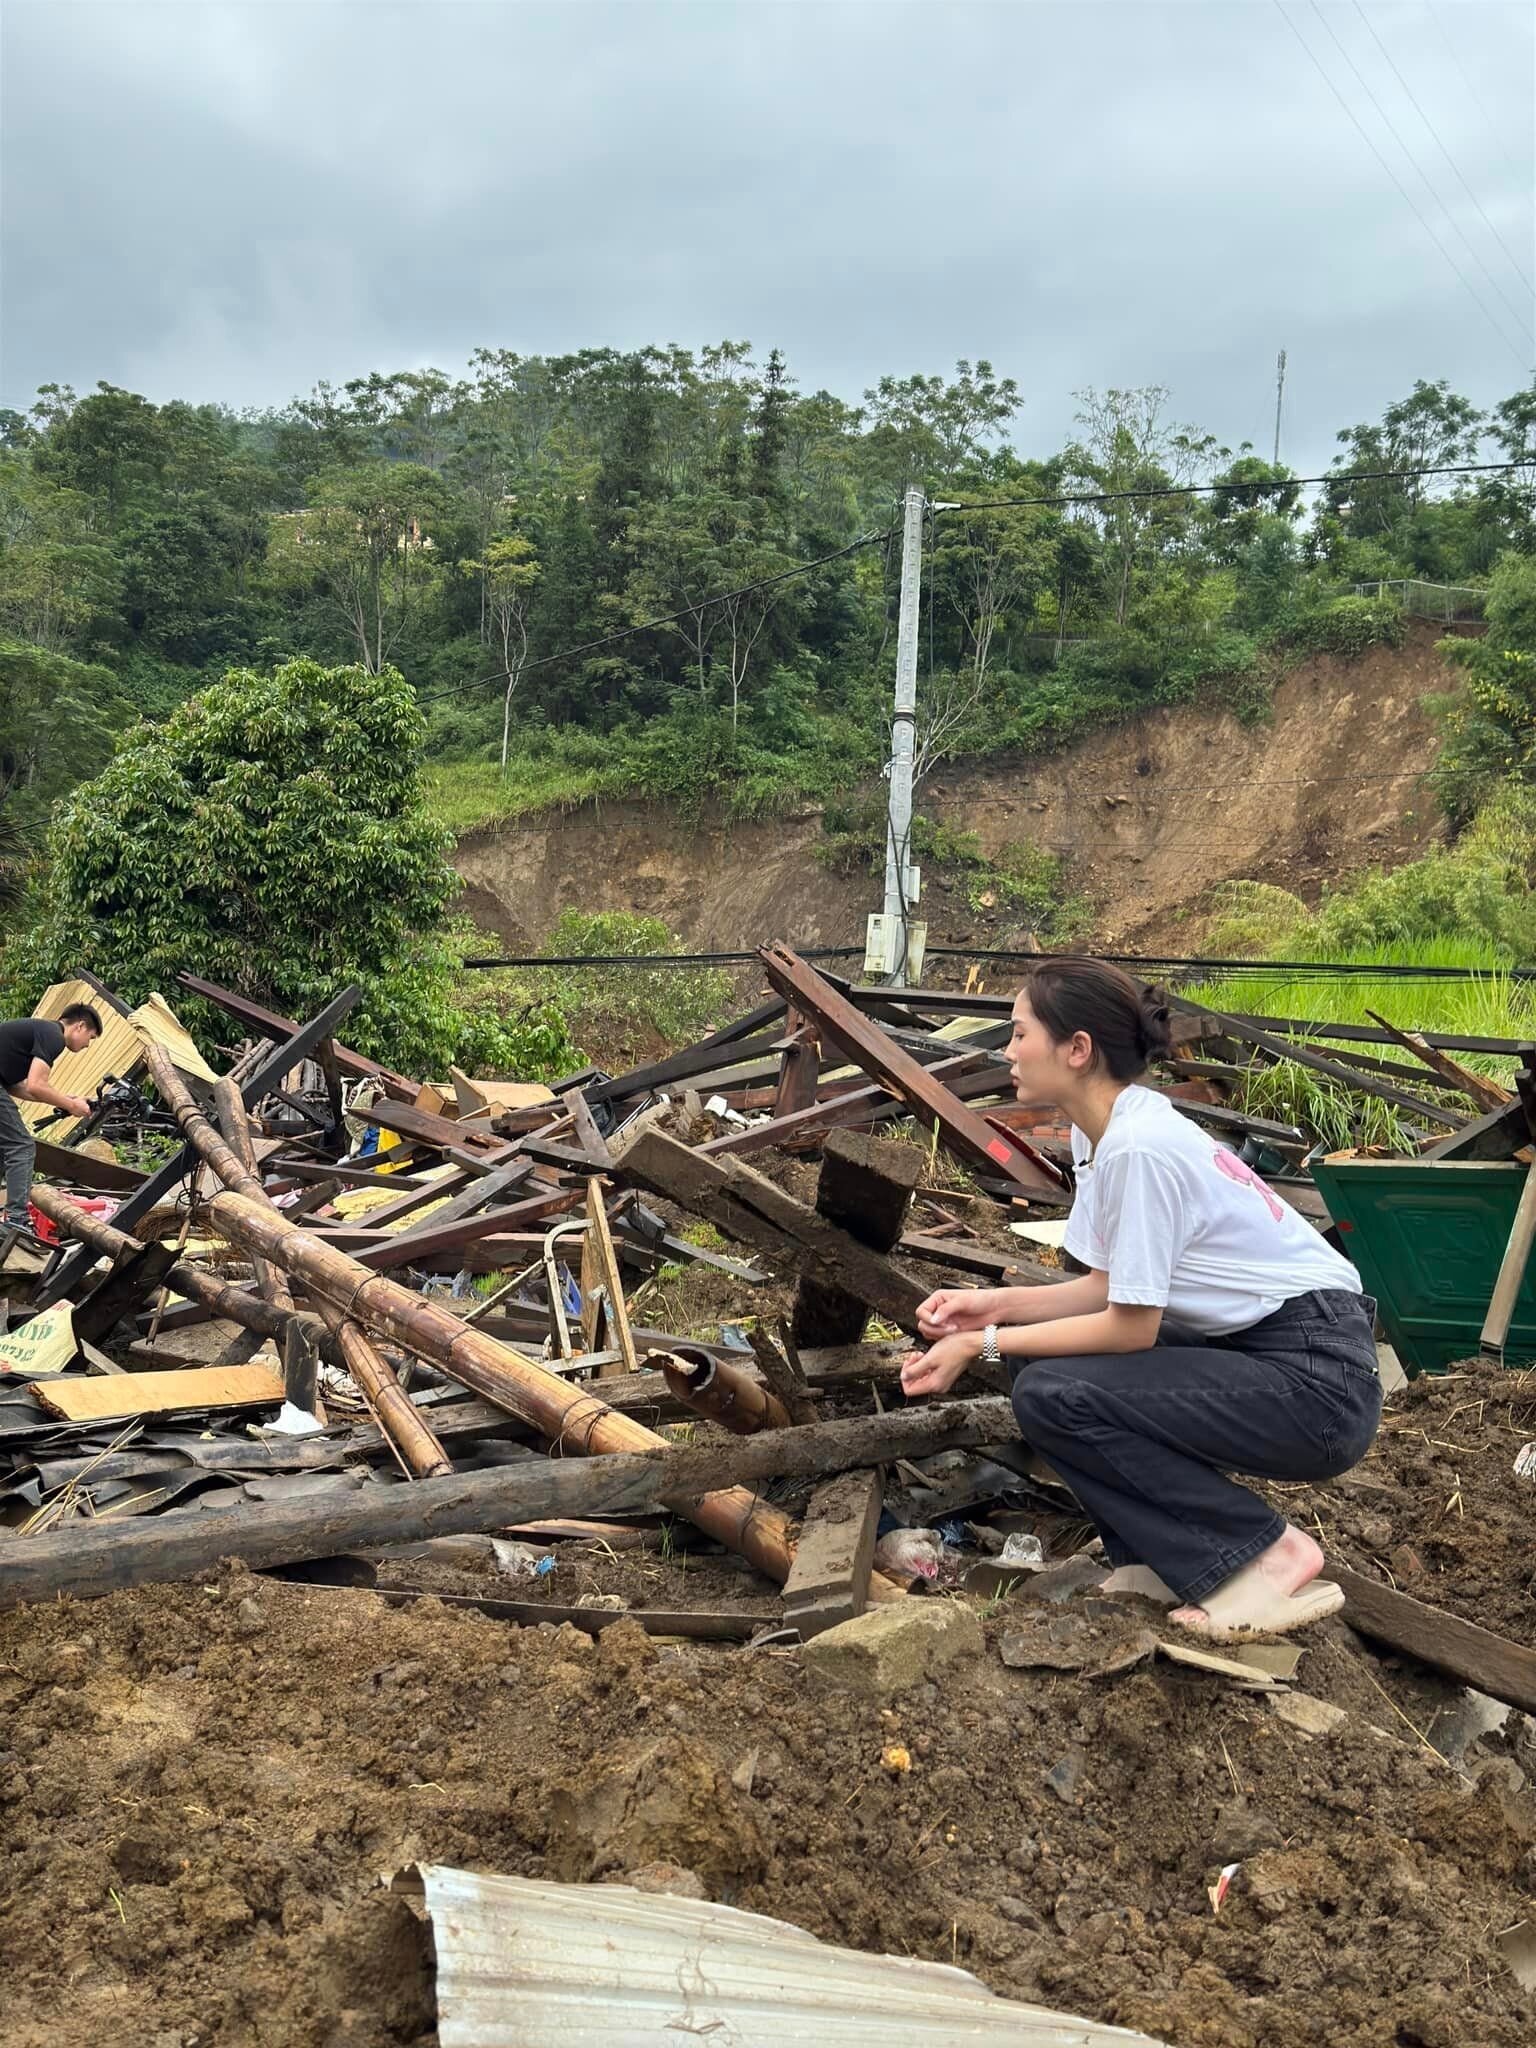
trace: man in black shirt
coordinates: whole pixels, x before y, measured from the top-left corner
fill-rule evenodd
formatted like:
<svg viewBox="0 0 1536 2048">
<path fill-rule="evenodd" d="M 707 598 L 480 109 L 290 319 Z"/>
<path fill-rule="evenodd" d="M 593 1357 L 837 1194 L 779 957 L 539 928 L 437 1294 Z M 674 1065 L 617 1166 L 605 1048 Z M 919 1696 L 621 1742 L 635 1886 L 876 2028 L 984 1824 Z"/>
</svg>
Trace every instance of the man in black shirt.
<svg viewBox="0 0 1536 2048">
<path fill-rule="evenodd" d="M 0 1023 L 0 1158 L 5 1184 L 4 1228 L 30 1228 L 28 1203 L 36 1150 L 35 1139 L 15 1106 L 18 1100 L 45 1103 L 79 1119 L 89 1114 L 91 1105 L 85 1098 L 63 1092 L 51 1085 L 51 1065 L 65 1050 L 80 1051 L 103 1032 L 99 1014 L 87 1004 L 74 1004 L 65 1009 L 58 1020 L 29 1018 Z"/>
</svg>

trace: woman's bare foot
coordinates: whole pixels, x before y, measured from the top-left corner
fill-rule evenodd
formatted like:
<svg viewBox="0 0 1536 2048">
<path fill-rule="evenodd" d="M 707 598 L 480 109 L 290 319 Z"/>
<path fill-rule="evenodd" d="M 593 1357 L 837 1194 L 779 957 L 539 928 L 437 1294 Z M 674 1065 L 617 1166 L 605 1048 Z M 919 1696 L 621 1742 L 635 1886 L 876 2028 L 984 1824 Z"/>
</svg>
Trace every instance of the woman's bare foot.
<svg viewBox="0 0 1536 2048">
<path fill-rule="evenodd" d="M 1245 1573 L 1262 1577 L 1263 1591 L 1285 1597 L 1293 1596 L 1316 1579 L 1325 1562 L 1323 1550 L 1313 1538 L 1288 1523 L 1281 1537 L 1244 1569 Z M 1204 1607 L 1190 1605 L 1176 1609 L 1169 1618 L 1183 1626 L 1201 1632 L 1209 1631 L 1213 1622 Z"/>
</svg>

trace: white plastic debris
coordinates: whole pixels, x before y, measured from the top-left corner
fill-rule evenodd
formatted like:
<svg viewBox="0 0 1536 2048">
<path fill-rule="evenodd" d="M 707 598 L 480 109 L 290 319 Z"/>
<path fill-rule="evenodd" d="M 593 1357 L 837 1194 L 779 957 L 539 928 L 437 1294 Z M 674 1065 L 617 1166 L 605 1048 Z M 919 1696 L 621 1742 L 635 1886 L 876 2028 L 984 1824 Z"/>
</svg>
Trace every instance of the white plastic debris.
<svg viewBox="0 0 1536 2048">
<path fill-rule="evenodd" d="M 1513 1471 L 1517 1478 L 1536 1480 L 1536 1442 L 1529 1442 L 1522 1446 L 1514 1461 Z"/>
<path fill-rule="evenodd" d="M 276 1419 L 262 1427 L 259 1434 L 278 1434 L 298 1437 L 322 1432 L 324 1426 L 314 1414 L 299 1408 L 285 1400 Z"/>
<path fill-rule="evenodd" d="M 542 1575 L 552 1568 L 553 1561 L 548 1552 L 523 1542 L 500 1538 L 492 1540 L 492 1551 L 498 1571 L 510 1577 L 533 1577 Z"/>
<path fill-rule="evenodd" d="M 1039 1538 L 1029 1533 L 1015 1532 L 1008 1535 L 996 1561 L 1000 1566 L 1032 1571 L 1044 1569 L 1046 1561 L 1044 1550 Z"/>
<path fill-rule="evenodd" d="M 930 1529 L 894 1529 L 877 1541 L 874 1556 L 875 1566 L 881 1571 L 905 1577 L 937 1578 L 943 1553 L 943 1540 L 937 1531 Z"/>
</svg>

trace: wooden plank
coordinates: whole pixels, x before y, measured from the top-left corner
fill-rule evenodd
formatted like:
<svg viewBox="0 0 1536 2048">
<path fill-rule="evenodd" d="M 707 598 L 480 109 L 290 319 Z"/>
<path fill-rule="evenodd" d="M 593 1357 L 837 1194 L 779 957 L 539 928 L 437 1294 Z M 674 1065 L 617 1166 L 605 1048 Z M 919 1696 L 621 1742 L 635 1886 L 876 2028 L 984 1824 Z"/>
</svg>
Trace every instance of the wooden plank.
<svg viewBox="0 0 1536 2048">
<path fill-rule="evenodd" d="M 835 1130 L 826 1141 L 818 1181 L 815 1209 L 875 1253 L 889 1254 L 902 1233 L 913 1191 L 921 1177 L 925 1156 L 916 1148 L 860 1133 Z M 830 1286 L 813 1274 L 802 1275 L 797 1286 L 790 1328 L 796 1345 L 832 1345 L 859 1341 L 869 1316 L 866 1302 L 839 1285 Z"/>
<path fill-rule="evenodd" d="M 433 1217 L 413 1231 L 390 1235 L 383 1243 L 374 1243 L 355 1254 L 358 1263 L 376 1272 L 464 1248 L 478 1241 L 518 1232 L 520 1226 L 550 1217 L 576 1206 L 582 1199 L 581 1189 L 551 1190 L 524 1201 L 440 1224 Z"/>
<path fill-rule="evenodd" d="M 950 1150 L 972 1167 L 1003 1178 L 1022 1195 L 1058 1203 L 1065 1198 L 1061 1179 L 1036 1160 L 1029 1148 L 991 1129 L 887 1033 L 863 1015 L 788 947 L 776 945 L 759 949 L 767 977 L 778 992 L 817 1020 L 823 1035 L 838 1044 L 849 1057 L 901 1098 L 929 1125 L 937 1124 Z"/>
<path fill-rule="evenodd" d="M 582 1246 L 580 1284 L 582 1296 L 581 1324 L 585 1348 L 592 1353 L 616 1351 L 619 1356 L 610 1364 L 597 1367 L 596 1378 L 601 1379 L 633 1374 L 639 1366 L 629 1320 L 620 1270 L 605 1207 L 605 1184 L 596 1177 L 586 1184 L 587 1227 Z"/>
<path fill-rule="evenodd" d="M 74 1422 L 114 1419 L 187 1410 L 220 1409 L 256 1405 L 280 1405 L 285 1395 L 282 1377 L 262 1364 L 132 1373 L 106 1378 L 59 1379 L 34 1383 L 33 1394 L 49 1413 Z"/>
<path fill-rule="evenodd" d="M 85 1153 L 38 1138 L 36 1142 L 36 1170 L 49 1180 L 112 1194 L 131 1193 L 141 1186 L 147 1176 L 140 1171 L 116 1162 L 99 1159 Z"/>
<path fill-rule="evenodd" d="M 242 995 L 184 971 L 177 978 L 180 985 L 220 1008 L 256 1035 L 278 1043 L 293 1038 L 300 1028 L 297 1022 L 272 1011 Z M 356 1078 L 404 1080 L 375 1062 L 339 1044 L 334 1044 L 337 1067 Z"/>
<path fill-rule="evenodd" d="M 605 1081 L 583 1085 L 589 1106 L 666 1088 L 720 1064 L 720 1050 L 730 1046 L 732 1059 L 770 1049 L 778 1033 L 762 1031 L 764 1026 L 783 1016 L 785 1004 L 775 998 L 704 1038 L 692 1048 Z"/>
<path fill-rule="evenodd" d="M 1529 1713 L 1536 1713 L 1536 1651 L 1331 1562 L 1320 1576 L 1342 1587 L 1347 1599 L 1342 1619 L 1361 1633 L 1404 1652 L 1491 1697 Z"/>
<path fill-rule="evenodd" d="M 465 1151 L 474 1153 L 486 1164 L 497 1163 L 514 1149 L 507 1141 L 464 1122 L 451 1120 L 413 1105 L 390 1101 L 376 1103 L 355 1113 L 359 1120 L 450 1153 Z"/>
<path fill-rule="evenodd" d="M 1527 1173 L 1480 1337 L 1480 1350 L 1501 1356 L 1506 1341 L 1516 1302 L 1536 1240 L 1536 1164 L 1532 1164 Z"/>
<path fill-rule="evenodd" d="M 583 1154 L 600 1171 L 606 1172 L 612 1165 L 612 1156 L 605 1138 L 599 1129 L 583 1091 L 578 1088 L 567 1092 L 562 1098 L 569 1108 L 576 1140 Z"/>
<path fill-rule="evenodd" d="M 1471 1072 L 1419 1034 L 1401 1031 L 1378 1013 L 1367 1009 L 1367 1014 L 1398 1044 L 1411 1052 L 1451 1087 L 1456 1088 L 1470 1099 L 1481 1114 L 1500 1108 L 1513 1099 L 1512 1093 L 1490 1079 Z"/>
<path fill-rule="evenodd" d="M 847 1122 L 869 1120 L 872 1112 L 878 1114 L 883 1106 L 905 1114 L 905 1106 L 884 1086 L 878 1082 L 850 1087 L 810 1106 L 749 1129 L 729 1132 L 696 1148 L 704 1157 L 739 1156 L 789 1142 Z M 949 1083 L 993 1062 L 991 1052 L 972 1050 L 936 1062 L 927 1070 L 936 1079 L 942 1074 Z"/>
<path fill-rule="evenodd" d="M 105 1338 L 120 1320 L 137 1312 L 138 1304 L 161 1286 L 171 1268 L 178 1263 L 179 1253 L 175 1246 L 153 1241 L 120 1260 L 102 1282 L 81 1301 L 75 1311 L 76 1335 L 95 1343 Z"/>
<path fill-rule="evenodd" d="M 867 1598 L 883 1492 L 879 1472 L 868 1470 L 843 1474 L 818 1488 L 810 1499 L 790 1573 L 784 1585 L 784 1619 L 806 1639 L 863 1612 Z"/>
</svg>

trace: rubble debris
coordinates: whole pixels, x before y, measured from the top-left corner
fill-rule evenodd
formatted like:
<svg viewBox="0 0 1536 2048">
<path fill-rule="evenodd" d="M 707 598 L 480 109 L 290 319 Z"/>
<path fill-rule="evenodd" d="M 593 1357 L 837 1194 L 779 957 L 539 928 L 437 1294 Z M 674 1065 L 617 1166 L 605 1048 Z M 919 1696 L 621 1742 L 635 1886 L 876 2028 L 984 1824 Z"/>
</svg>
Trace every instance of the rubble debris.
<svg viewBox="0 0 1536 2048">
<path fill-rule="evenodd" d="M 898 1604 L 874 1607 L 814 1637 L 803 1652 L 808 1666 L 826 1681 L 873 1699 L 889 1700 L 908 1691 L 957 1658 L 980 1654 L 984 1646 L 982 1631 L 973 1611 L 956 1601 L 936 1598 L 904 1600 Z"/>
</svg>

